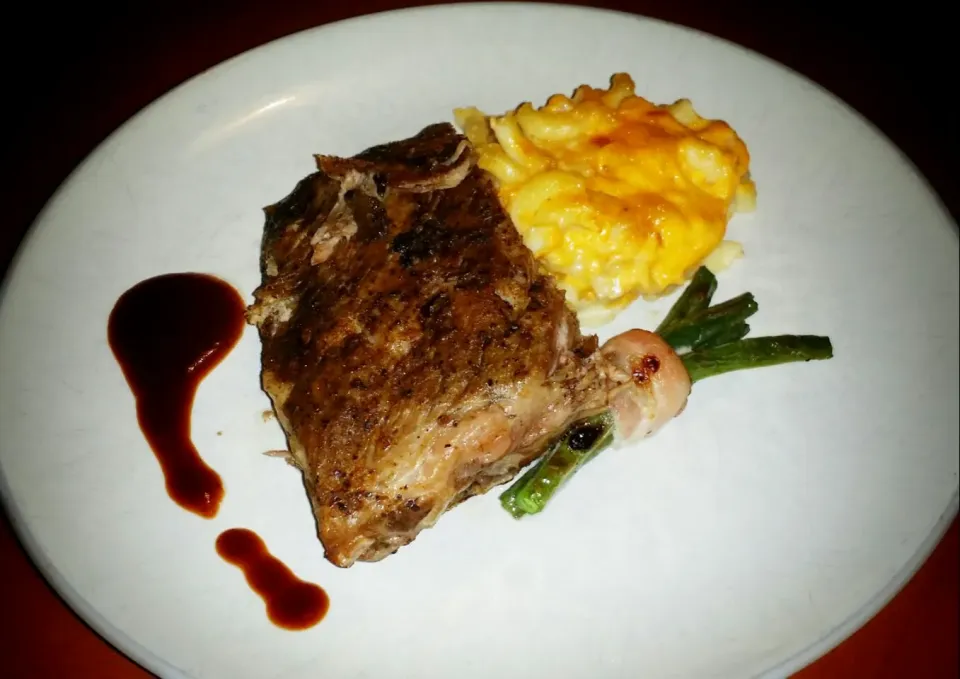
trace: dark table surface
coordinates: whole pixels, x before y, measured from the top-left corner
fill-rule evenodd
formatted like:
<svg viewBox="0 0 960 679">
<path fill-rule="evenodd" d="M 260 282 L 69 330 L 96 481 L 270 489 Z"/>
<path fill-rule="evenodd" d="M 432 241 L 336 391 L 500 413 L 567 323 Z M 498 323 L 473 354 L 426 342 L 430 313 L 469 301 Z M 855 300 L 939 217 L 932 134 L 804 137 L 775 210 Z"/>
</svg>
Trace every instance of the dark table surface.
<svg viewBox="0 0 960 679">
<path fill-rule="evenodd" d="M 4 271 L 25 231 L 54 189 L 95 146 L 132 114 L 177 84 L 231 56 L 289 33 L 347 17 L 416 4 L 387 0 L 363 0 L 345 4 L 320 0 L 168 0 L 162 3 L 135 3 L 121 9 L 95 1 L 60 7 L 45 2 L 19 6 L 19 20 L 9 16 L 0 62 L 5 78 L 4 107 L 12 136 L 3 142 L 0 189 L 7 216 L 0 230 L 0 271 Z M 960 209 L 957 127 L 946 98 L 954 92 L 959 62 L 946 10 L 928 1 L 899 4 L 881 12 L 878 4 L 861 11 L 817 9 L 815 3 L 710 2 L 703 0 L 669 3 L 622 1 L 589 3 L 662 18 L 722 36 L 778 60 L 823 85 L 855 107 L 898 144 L 928 178 L 956 219 Z M 839 647 L 797 675 L 801 678 L 945 679 L 958 677 L 958 531 L 956 519 L 933 555 L 900 594 L 870 622 Z M 95 677 L 99 679 L 131 679 L 150 676 L 105 643 L 68 610 L 28 562 L 4 518 L 0 517 L 0 601 L 5 634 L 0 635 L 0 674 L 9 677 Z"/>
</svg>

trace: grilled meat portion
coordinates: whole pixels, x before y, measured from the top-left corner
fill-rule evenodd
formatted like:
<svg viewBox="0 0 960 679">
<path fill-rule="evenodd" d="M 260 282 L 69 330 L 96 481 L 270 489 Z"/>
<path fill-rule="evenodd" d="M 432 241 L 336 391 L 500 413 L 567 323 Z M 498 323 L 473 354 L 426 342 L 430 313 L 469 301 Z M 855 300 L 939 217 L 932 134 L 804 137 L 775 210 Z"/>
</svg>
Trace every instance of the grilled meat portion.
<svg viewBox="0 0 960 679">
<path fill-rule="evenodd" d="M 489 177 L 475 165 L 471 147 L 449 124 L 431 125 L 410 139 L 373 147 L 351 158 L 317 156 L 318 171 L 302 180 L 286 198 L 266 209 L 261 262 L 262 281 L 247 316 L 258 328 L 262 342 L 262 382 L 286 434 L 293 462 L 301 470 L 328 560 L 339 566 L 380 559 L 396 551 L 458 502 L 510 479 L 573 420 L 619 402 L 625 403 L 621 386 L 632 379 L 630 369 L 599 352 L 595 336 L 584 337 L 561 292 L 541 270 L 500 205 Z M 630 417 L 652 420 L 652 410 L 641 405 Z M 653 394 L 647 379 L 639 392 Z"/>
</svg>

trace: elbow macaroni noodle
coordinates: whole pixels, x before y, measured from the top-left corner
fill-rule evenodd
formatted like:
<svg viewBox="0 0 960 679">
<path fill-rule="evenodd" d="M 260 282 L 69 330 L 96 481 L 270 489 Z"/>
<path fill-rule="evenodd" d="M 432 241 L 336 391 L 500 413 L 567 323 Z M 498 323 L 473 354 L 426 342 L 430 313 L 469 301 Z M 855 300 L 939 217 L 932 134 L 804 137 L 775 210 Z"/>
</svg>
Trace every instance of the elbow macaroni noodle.
<svg viewBox="0 0 960 679">
<path fill-rule="evenodd" d="M 495 177 L 501 200 L 530 249 L 567 294 L 567 298 L 587 324 L 603 323 L 640 296 L 653 299 L 684 283 L 701 263 L 722 270 L 743 253 L 738 243 L 724 240 L 727 222 L 734 213 L 755 209 L 756 190 L 749 174 L 749 155 L 746 145 L 726 122 L 701 118 L 686 98 L 669 105 L 655 105 L 635 94 L 634 82 L 627 74 L 614 74 L 607 90 L 580 85 L 571 97 L 556 93 L 539 109 L 526 102 L 500 116 L 489 116 L 473 107 L 455 110 L 455 119 L 476 150 L 479 166 Z"/>
</svg>

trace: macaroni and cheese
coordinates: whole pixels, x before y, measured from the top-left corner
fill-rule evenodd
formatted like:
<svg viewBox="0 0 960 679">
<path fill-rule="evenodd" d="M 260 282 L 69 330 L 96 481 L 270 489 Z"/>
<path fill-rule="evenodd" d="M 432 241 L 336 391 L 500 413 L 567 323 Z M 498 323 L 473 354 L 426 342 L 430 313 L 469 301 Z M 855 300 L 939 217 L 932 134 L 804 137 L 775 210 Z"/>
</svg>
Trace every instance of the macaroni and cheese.
<svg viewBox="0 0 960 679">
<path fill-rule="evenodd" d="M 754 209 L 756 192 L 749 174 L 749 155 L 746 145 L 726 122 L 699 117 L 689 100 L 682 99 L 670 105 L 656 105 L 635 94 L 635 84 L 627 74 L 614 74 L 607 90 L 580 85 L 571 97 L 556 93 L 539 109 L 526 102 L 502 115 L 489 116 L 473 107 L 455 110 L 456 121 L 476 149 L 479 165 L 496 178 L 500 198 L 526 242 L 541 263 L 554 277 L 586 324 L 602 324 L 638 297 L 655 298 L 684 283 L 701 263 L 720 270 L 743 253 L 738 243 L 724 240 L 727 222 L 734 212 Z"/>
</svg>

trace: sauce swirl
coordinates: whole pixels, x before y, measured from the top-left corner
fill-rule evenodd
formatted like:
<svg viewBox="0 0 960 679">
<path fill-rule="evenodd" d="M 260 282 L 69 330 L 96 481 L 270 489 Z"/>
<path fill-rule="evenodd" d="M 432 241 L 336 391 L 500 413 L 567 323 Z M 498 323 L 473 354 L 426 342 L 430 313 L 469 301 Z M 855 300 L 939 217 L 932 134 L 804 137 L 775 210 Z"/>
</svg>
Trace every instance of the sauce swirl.
<svg viewBox="0 0 960 679">
<path fill-rule="evenodd" d="M 245 306 L 241 297 L 229 284 L 208 274 L 177 273 L 158 276 L 142 281 L 125 292 L 116 303 L 108 320 L 108 341 L 136 400 L 138 422 L 162 469 L 168 494 L 181 507 L 209 520 L 217 514 L 225 490 L 219 475 L 204 462 L 191 440 L 190 416 L 197 388 L 202 380 L 233 348 L 243 332 Z"/>
</svg>

